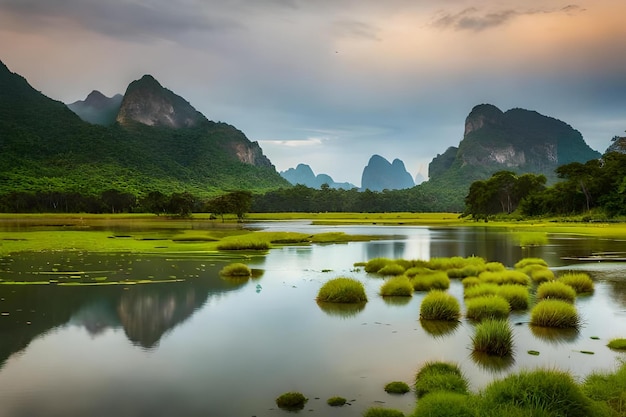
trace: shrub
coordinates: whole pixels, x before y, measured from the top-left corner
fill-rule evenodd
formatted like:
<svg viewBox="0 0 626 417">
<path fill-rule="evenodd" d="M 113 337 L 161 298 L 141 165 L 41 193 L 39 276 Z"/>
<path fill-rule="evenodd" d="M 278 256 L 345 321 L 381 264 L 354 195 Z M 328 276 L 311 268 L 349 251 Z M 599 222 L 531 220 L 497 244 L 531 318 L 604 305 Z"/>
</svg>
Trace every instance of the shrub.
<svg viewBox="0 0 626 417">
<path fill-rule="evenodd" d="M 468 390 L 468 382 L 463 375 L 458 365 L 448 362 L 427 362 L 417 373 L 415 379 L 415 392 L 418 398 L 425 396 L 427 394 L 440 391 L 452 392 L 462 394 L 467 394 Z"/>
<path fill-rule="evenodd" d="M 483 400 L 493 409 L 510 406 L 519 407 L 527 410 L 525 415 L 583 417 L 592 416 L 591 402 L 583 393 L 570 374 L 557 370 L 520 371 L 520 373 L 511 375 L 501 380 L 492 382 L 483 392 Z"/>
<path fill-rule="evenodd" d="M 542 300 L 533 307 L 530 314 L 531 315 L 530 322 L 533 326 L 562 328 L 578 328 L 580 324 L 580 320 L 575 307 L 571 304 L 560 300 Z"/>
<path fill-rule="evenodd" d="M 609 341 L 610 342 L 606 345 L 611 349 L 618 350 L 626 350 L 626 339 L 622 338 L 617 338 Z M 625 371 L 626 373 L 626 368 Z"/>
<path fill-rule="evenodd" d="M 490 295 L 492 296 L 477 297 L 471 298 L 466 301 L 466 317 L 474 320 L 481 321 L 488 318 L 507 318 L 510 312 L 510 306 L 507 300 L 497 295 Z"/>
<path fill-rule="evenodd" d="M 526 310 L 529 305 L 529 293 L 528 288 L 524 286 L 507 284 L 500 286 L 497 290 L 497 295 L 507 300 L 510 306 L 511 310 Z"/>
<path fill-rule="evenodd" d="M 432 272 L 425 274 L 416 275 L 411 279 L 411 283 L 415 291 L 446 290 L 450 285 L 450 280 L 445 272 L 440 271 L 438 272 Z"/>
<path fill-rule="evenodd" d="M 321 302 L 340 303 L 362 303 L 367 301 L 367 299 L 363 285 L 360 281 L 351 278 L 339 277 L 326 282 L 320 289 L 318 293 L 317 300 Z"/>
<path fill-rule="evenodd" d="M 405 268 L 397 263 L 389 263 L 380 269 L 377 273 L 384 276 L 396 276 L 404 274 L 405 270 Z"/>
<path fill-rule="evenodd" d="M 279 408 L 287 410 L 300 410 L 304 408 L 304 406 L 308 400 L 302 393 L 298 392 L 288 392 L 281 395 L 276 399 L 276 403 Z"/>
<path fill-rule="evenodd" d="M 381 287 L 380 292 L 381 296 L 400 296 L 411 297 L 414 291 L 413 287 L 411 283 L 407 277 L 403 276 L 396 276 L 385 281 Z"/>
<path fill-rule="evenodd" d="M 386 258 L 373 258 L 366 263 L 364 268 L 366 272 L 371 273 L 377 273 L 377 272 L 388 264 L 393 262 L 393 260 Z"/>
<path fill-rule="evenodd" d="M 471 402 L 471 397 L 467 395 L 453 392 L 439 391 L 426 395 L 418 401 L 415 411 L 412 417 L 448 417 L 452 416 L 457 417 L 477 417 Z"/>
<path fill-rule="evenodd" d="M 474 351 L 478 352 L 482 352 L 490 355 L 502 357 L 512 354 L 513 335 L 507 320 L 487 319 L 477 325 L 472 340 L 474 347 Z"/>
<path fill-rule="evenodd" d="M 571 286 L 575 290 L 577 294 L 590 293 L 594 292 L 594 284 L 592 280 L 587 273 L 568 273 L 559 277 L 558 281 Z"/>
<path fill-rule="evenodd" d="M 404 412 L 394 409 L 388 409 L 380 407 L 372 407 L 365 411 L 363 415 L 365 417 L 404 417 Z"/>
<path fill-rule="evenodd" d="M 516 263 L 514 266 L 515 269 L 522 269 L 528 265 L 534 264 L 535 265 L 541 265 L 545 267 L 549 267 L 546 261 L 540 258 L 524 258 Z"/>
<path fill-rule="evenodd" d="M 338 406 L 342 406 L 346 404 L 347 400 L 344 398 L 339 396 L 335 396 L 333 397 L 332 397 L 327 400 L 327 404 L 334 407 Z"/>
<path fill-rule="evenodd" d="M 410 391 L 410 387 L 405 382 L 399 381 L 394 381 L 385 385 L 384 390 L 389 393 L 398 394 L 404 394 Z"/>
<path fill-rule="evenodd" d="M 471 298 L 497 294 L 499 289 L 498 285 L 486 283 L 482 283 L 478 285 L 465 288 L 464 293 L 464 298 L 469 299 Z"/>
<path fill-rule="evenodd" d="M 626 415 L 626 362 L 622 362 L 619 368 L 614 373 L 594 372 L 587 376 L 582 386 L 582 390 L 590 399 L 607 404 L 612 409 L 616 416 L 622 416 Z"/>
<path fill-rule="evenodd" d="M 234 263 L 227 265 L 220 270 L 220 275 L 228 277 L 251 277 L 252 273 L 251 269 L 246 265 L 242 263 Z"/>
<path fill-rule="evenodd" d="M 539 285 L 536 292 L 536 297 L 538 300 L 549 299 L 557 299 L 573 303 L 576 297 L 576 291 L 571 287 L 559 281 L 551 281 L 549 282 L 545 282 Z"/>
<path fill-rule="evenodd" d="M 455 321 L 460 318 L 460 306 L 457 300 L 451 295 L 439 290 L 433 290 L 426 295 L 422 301 L 420 308 L 420 319 L 425 320 L 440 320 Z"/>
<path fill-rule="evenodd" d="M 467 277 L 462 280 L 462 284 L 465 290 L 465 288 L 466 288 L 475 286 L 481 284 L 482 282 L 478 277 L 470 276 L 472 277 Z"/>
</svg>

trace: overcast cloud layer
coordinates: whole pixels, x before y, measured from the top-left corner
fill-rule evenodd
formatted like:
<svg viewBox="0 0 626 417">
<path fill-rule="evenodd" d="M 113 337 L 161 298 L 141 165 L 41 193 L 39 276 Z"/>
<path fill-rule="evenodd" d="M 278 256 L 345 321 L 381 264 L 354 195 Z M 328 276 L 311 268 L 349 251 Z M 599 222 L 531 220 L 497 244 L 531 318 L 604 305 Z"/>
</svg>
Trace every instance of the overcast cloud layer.
<svg viewBox="0 0 626 417">
<path fill-rule="evenodd" d="M 453 0 L 147 0 L 0 0 L 0 60 L 49 97 L 68 103 L 84 98 L 94 88 L 109 96 L 123 92 L 129 83 L 147 73 L 187 100 L 210 119 L 231 123 L 257 142 L 280 171 L 304 162 L 317 173 L 327 173 L 337 181 L 349 181 L 360 186 L 361 171 L 372 154 L 402 159 L 412 175 L 426 173 L 430 159 L 462 140 L 464 119 L 475 104 L 492 103 L 504 111 L 514 107 L 530 109 L 563 120 L 579 130 L 591 147 L 603 153 L 614 135 L 623 134 L 626 127 L 626 5 L 623 0 L 542 1 L 536 0 L 467 1 Z"/>
</svg>

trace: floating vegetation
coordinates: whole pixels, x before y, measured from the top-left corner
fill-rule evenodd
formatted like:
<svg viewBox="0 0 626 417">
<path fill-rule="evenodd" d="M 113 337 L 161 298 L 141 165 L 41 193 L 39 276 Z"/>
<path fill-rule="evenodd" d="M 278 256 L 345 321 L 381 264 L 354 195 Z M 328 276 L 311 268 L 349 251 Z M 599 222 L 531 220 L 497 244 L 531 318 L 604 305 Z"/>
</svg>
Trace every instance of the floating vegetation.
<svg viewBox="0 0 626 417">
<path fill-rule="evenodd" d="M 540 352 L 535 350 L 528 350 L 527 352 L 529 355 L 538 356 L 540 355 Z"/>
<path fill-rule="evenodd" d="M 284 409 L 290 411 L 302 410 L 308 400 L 302 393 L 298 392 L 288 392 L 283 394 L 276 398 L 276 403 L 279 408 Z"/>
<path fill-rule="evenodd" d="M 320 289 L 318 293 L 317 300 L 318 302 L 339 303 L 363 303 L 367 301 L 367 297 L 362 283 L 356 279 L 344 277 L 339 277 L 326 282 Z"/>
<path fill-rule="evenodd" d="M 488 296 L 476 297 L 468 299 L 466 302 L 466 317 L 473 320 L 480 321 L 487 319 L 498 318 L 507 318 L 510 312 L 510 306 L 508 301 L 502 297 L 495 295 L 490 295 Z"/>
<path fill-rule="evenodd" d="M 624 338 L 617 338 L 610 340 L 607 346 L 611 349 L 615 350 L 626 351 L 626 339 Z"/>
<path fill-rule="evenodd" d="M 488 319 L 483 321 L 476 326 L 475 333 L 472 338 L 472 342 L 474 347 L 474 351 L 481 352 L 495 356 L 503 357 L 512 354 L 513 348 L 513 335 L 508 321 L 497 319 Z"/>
<path fill-rule="evenodd" d="M 548 244 L 548 238 L 547 233 L 543 232 L 517 232 L 514 236 L 520 247 L 535 246 L 540 246 Z"/>
<path fill-rule="evenodd" d="M 575 307 L 570 303 L 560 300 L 543 300 L 536 304 L 531 311 L 530 323 L 534 326 L 560 328 L 578 328 L 580 325 L 580 320 Z"/>
<path fill-rule="evenodd" d="M 394 381 L 385 385 L 384 389 L 387 393 L 398 394 L 403 394 L 407 393 L 411 390 L 410 389 L 409 385 L 404 382 L 400 381 Z"/>
<path fill-rule="evenodd" d="M 558 281 L 570 286 L 575 290 L 577 294 L 593 293 L 594 289 L 594 285 L 593 281 L 588 274 L 584 273 L 566 273 L 558 278 Z"/>
<path fill-rule="evenodd" d="M 246 265 L 242 263 L 232 263 L 227 265 L 220 270 L 220 275 L 227 277 L 244 278 L 248 278 L 252 276 L 252 272 L 250 268 Z"/>
<path fill-rule="evenodd" d="M 536 291 L 536 297 L 538 300 L 549 299 L 556 299 L 572 303 L 575 301 L 576 295 L 576 291 L 570 286 L 560 281 L 552 281 L 548 282 L 545 282 L 539 285 Z"/>
<path fill-rule="evenodd" d="M 256 251 L 264 251 L 270 249 L 269 243 L 264 241 L 229 241 L 220 243 L 217 247 L 218 250 L 231 251 L 249 250 Z"/>
<path fill-rule="evenodd" d="M 432 362 L 428 362 L 420 368 L 415 377 L 415 383 L 414 387 L 416 396 L 420 398 L 430 393 L 441 391 L 453 392 L 463 394 L 467 394 L 469 384 L 457 364 L 449 362 L 437 361 Z"/>
<path fill-rule="evenodd" d="M 387 296 L 412 297 L 414 290 L 407 276 L 397 276 L 386 280 L 381 287 L 380 292 L 381 295 L 386 297 Z"/>
<path fill-rule="evenodd" d="M 508 284 L 527 285 L 530 283 L 530 277 L 526 274 L 521 271 L 515 270 L 506 270 L 504 271 L 492 272 L 486 271 L 477 276 L 478 278 L 485 283 L 488 283 L 500 285 Z"/>
<path fill-rule="evenodd" d="M 330 406 L 336 407 L 345 405 L 347 401 L 346 398 L 338 396 L 334 396 L 327 399 L 327 404 Z"/>
<path fill-rule="evenodd" d="M 433 290 L 426 295 L 422 301 L 420 308 L 420 320 L 432 320 L 457 321 L 460 317 L 460 306 L 455 297 L 445 292 L 438 290 Z"/>
</svg>

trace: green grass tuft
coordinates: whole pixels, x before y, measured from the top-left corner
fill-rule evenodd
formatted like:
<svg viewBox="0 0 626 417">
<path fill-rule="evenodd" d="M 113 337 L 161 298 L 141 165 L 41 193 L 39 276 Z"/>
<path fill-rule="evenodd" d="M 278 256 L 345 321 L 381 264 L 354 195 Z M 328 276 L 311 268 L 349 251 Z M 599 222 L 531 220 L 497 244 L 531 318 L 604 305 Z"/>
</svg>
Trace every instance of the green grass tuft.
<svg viewBox="0 0 626 417">
<path fill-rule="evenodd" d="M 379 407 L 372 407 L 367 409 L 363 415 L 365 417 L 404 417 L 404 413 L 402 411 L 394 409 L 390 409 Z"/>
<path fill-rule="evenodd" d="M 288 392 L 281 395 L 276 399 L 276 403 L 279 408 L 291 411 L 300 410 L 304 408 L 304 406 L 308 400 L 302 393 L 298 392 Z"/>
<path fill-rule="evenodd" d="M 384 276 L 398 276 L 404 274 L 405 270 L 403 266 L 399 264 L 394 262 L 395 263 L 389 263 L 379 270 L 378 271 L 377 273 Z"/>
<path fill-rule="evenodd" d="M 269 249 L 270 247 L 269 243 L 265 241 L 229 241 L 220 243 L 217 247 L 218 250 L 230 251 L 245 250 L 264 251 Z"/>
<path fill-rule="evenodd" d="M 540 265 L 545 267 L 549 267 L 546 261 L 540 258 L 524 258 L 516 263 L 514 266 L 515 269 L 522 269 L 528 265 Z"/>
<path fill-rule="evenodd" d="M 336 407 L 345 405 L 347 401 L 346 398 L 338 396 L 333 396 L 335 397 L 332 397 L 327 400 L 327 404 L 330 406 Z"/>
<path fill-rule="evenodd" d="M 608 344 L 607 345 L 610 349 L 619 350 L 626 350 L 626 339 L 624 338 L 616 338 L 611 340 L 610 340 Z"/>
<path fill-rule="evenodd" d="M 464 293 L 464 298 L 467 299 L 491 295 L 497 295 L 499 288 L 498 284 L 482 283 L 478 285 L 465 288 Z"/>
<path fill-rule="evenodd" d="M 504 284 L 506 285 L 499 286 L 497 290 L 497 295 L 507 300 L 510 306 L 511 310 L 525 310 L 529 307 L 530 297 L 528 287 L 518 285 L 510 284 Z"/>
<path fill-rule="evenodd" d="M 446 290 L 450 285 L 450 280 L 448 276 L 444 271 L 440 271 L 416 275 L 411 279 L 411 283 L 414 290 L 417 291 Z"/>
<path fill-rule="evenodd" d="M 252 273 L 251 269 L 246 265 L 242 263 L 233 263 L 226 266 L 220 270 L 220 275 L 228 277 L 240 277 L 242 278 L 247 277 L 251 277 Z"/>
<path fill-rule="evenodd" d="M 376 273 L 379 271 L 388 264 L 393 263 L 394 261 L 388 258 L 373 258 L 366 263 L 364 268 L 366 272 L 371 273 Z"/>
<path fill-rule="evenodd" d="M 409 385 L 404 382 L 400 381 L 394 381 L 385 385 L 384 389 L 387 393 L 398 394 L 404 394 L 410 391 L 410 389 Z"/>
<path fill-rule="evenodd" d="M 461 281 L 464 288 L 464 289 L 470 287 L 476 286 L 482 283 L 482 282 L 479 278 L 474 276 L 470 276 L 465 278 Z"/>
<path fill-rule="evenodd" d="M 618 369 L 614 373 L 594 372 L 587 376 L 582 385 L 583 392 L 592 400 L 596 402 L 601 402 L 611 409 L 615 416 L 626 416 L 626 362 L 622 362 Z"/>
<path fill-rule="evenodd" d="M 490 295 L 492 296 L 487 296 L 471 298 L 466 301 L 466 317 L 470 319 L 480 321 L 491 318 L 507 318 L 510 312 L 510 306 L 508 300 L 496 295 Z"/>
<path fill-rule="evenodd" d="M 504 271 L 506 268 L 502 263 L 498 262 L 489 262 L 485 264 L 485 269 L 486 271 L 495 272 Z"/>
<path fill-rule="evenodd" d="M 458 365 L 448 362 L 426 362 L 417 373 L 415 377 L 415 385 L 414 385 L 416 396 L 420 398 L 430 393 L 441 391 L 452 392 L 462 394 L 468 393 L 468 382 L 463 375 Z"/>
<path fill-rule="evenodd" d="M 380 289 L 380 294 L 383 296 L 393 296 L 412 297 L 414 290 L 412 284 L 406 276 L 397 276 L 386 280 L 382 285 Z"/>
<path fill-rule="evenodd" d="M 576 295 L 576 291 L 570 286 L 560 281 L 548 281 L 550 282 L 545 282 L 539 285 L 536 292 L 536 296 L 537 300 L 550 299 L 556 299 L 566 301 L 572 303 L 575 301 Z"/>
<path fill-rule="evenodd" d="M 476 417 L 475 408 L 471 401 L 471 397 L 465 394 L 442 391 L 437 391 L 426 395 L 418 401 L 415 411 L 412 417 L 448 417 L 452 416 L 457 417 Z"/>
<path fill-rule="evenodd" d="M 356 279 L 344 277 L 339 277 L 326 282 L 320 289 L 318 293 L 317 300 L 318 302 L 339 303 L 363 303 L 367 301 L 367 297 L 362 283 Z"/>
<path fill-rule="evenodd" d="M 460 306 L 456 298 L 449 294 L 439 290 L 433 290 L 426 295 L 422 301 L 420 308 L 420 320 L 432 320 L 455 321 L 460 318 Z"/>
<path fill-rule="evenodd" d="M 578 294 L 592 293 L 594 290 L 594 285 L 593 281 L 588 274 L 584 273 L 568 273 L 559 277 L 558 281 L 568 285 L 572 287 L 576 292 Z"/>
<path fill-rule="evenodd" d="M 530 314 L 530 322 L 532 326 L 559 328 L 578 328 L 580 325 L 580 320 L 575 307 L 570 303 L 560 300 L 542 300 L 533 307 Z"/>
<path fill-rule="evenodd" d="M 487 319 L 477 325 L 472 340 L 475 352 L 482 352 L 494 356 L 504 357 L 512 354 L 513 344 L 513 338 L 512 331 L 507 320 L 491 319 Z"/>
</svg>

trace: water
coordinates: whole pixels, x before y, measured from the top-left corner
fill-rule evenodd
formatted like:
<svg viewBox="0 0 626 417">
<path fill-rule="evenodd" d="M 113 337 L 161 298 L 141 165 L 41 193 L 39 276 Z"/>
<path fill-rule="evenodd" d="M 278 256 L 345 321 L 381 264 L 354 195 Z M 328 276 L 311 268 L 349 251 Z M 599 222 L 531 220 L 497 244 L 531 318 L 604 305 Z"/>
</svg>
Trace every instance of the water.
<svg viewBox="0 0 626 417">
<path fill-rule="evenodd" d="M 594 252 L 626 251 L 626 242 L 565 236 L 550 239 L 548 246 L 521 249 L 510 235 L 494 229 L 363 226 L 319 227 L 300 222 L 258 224 L 254 227 L 315 233 L 340 230 L 353 234 L 380 234 L 383 240 L 332 245 L 294 246 L 274 249 L 265 256 L 249 258 L 248 265 L 264 271 L 262 277 L 236 283 L 223 280 L 217 274 L 226 261 L 195 255 L 176 256 L 90 254 L 81 252 L 22 254 L 0 260 L 0 279 L 36 281 L 55 277 L 62 281 L 78 280 L 80 276 L 183 281 L 158 284 L 116 286 L 0 285 L 0 416 L 284 416 L 291 414 L 277 408 L 273 400 L 285 391 L 300 391 L 310 398 L 302 414 L 317 416 L 358 416 L 371 406 L 391 407 L 410 412 L 415 406 L 414 394 L 399 396 L 384 393 L 384 384 L 397 379 L 411 384 L 417 369 L 428 360 L 457 361 L 475 391 L 507 373 L 538 366 L 564 368 L 580 379 L 594 370 L 612 370 L 620 356 L 605 346 L 610 338 L 626 336 L 626 263 L 575 263 L 562 257 L 587 256 Z M 507 363 L 485 362 L 471 355 L 472 325 L 464 320 L 444 335 L 434 336 L 419 323 L 420 292 L 410 299 L 393 302 L 377 295 L 382 280 L 355 269 L 352 264 L 379 256 L 413 259 L 473 255 L 511 265 L 526 255 L 542 257 L 558 270 L 587 270 L 597 283 L 594 295 L 577 299 L 576 305 L 585 323 L 578 333 L 537 334 L 525 324 L 514 326 L 516 355 Z M 370 301 L 362 308 L 339 310 L 317 305 L 314 299 L 323 282 L 340 275 L 355 277 L 364 283 Z M 339 395 L 348 399 L 351 405 L 333 409 L 325 404 L 327 398 Z M 449 291 L 462 302 L 462 285 L 455 279 Z M 529 321 L 527 313 L 512 314 L 512 323 Z M 539 350 L 540 356 L 527 355 L 527 350 Z"/>
</svg>

